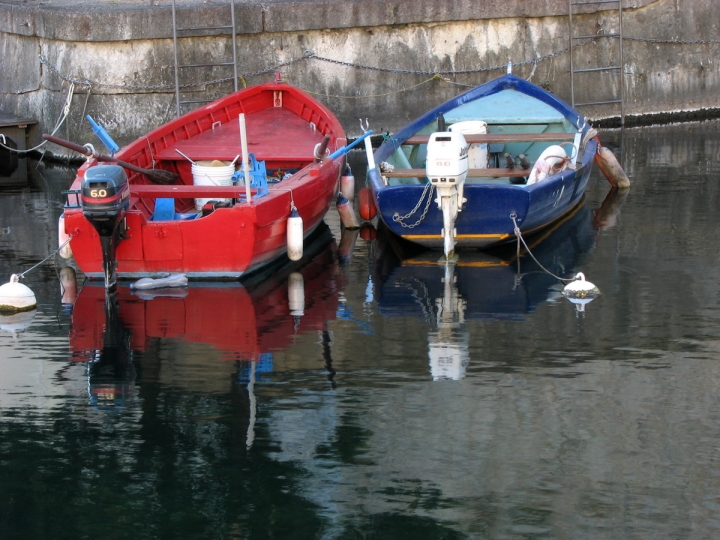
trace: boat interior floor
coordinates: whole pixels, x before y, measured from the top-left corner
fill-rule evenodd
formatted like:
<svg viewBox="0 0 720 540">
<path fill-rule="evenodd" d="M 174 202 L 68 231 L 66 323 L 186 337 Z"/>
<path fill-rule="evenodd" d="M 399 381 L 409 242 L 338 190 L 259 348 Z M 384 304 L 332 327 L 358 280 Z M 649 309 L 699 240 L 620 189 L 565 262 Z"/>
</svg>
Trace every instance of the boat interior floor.
<svg viewBox="0 0 720 540">
<path fill-rule="evenodd" d="M 312 161 L 315 145 L 322 141 L 323 135 L 314 125 L 290 111 L 281 107 L 275 107 L 246 115 L 246 126 L 249 152 L 254 154 L 259 161 Z M 178 161 L 184 159 L 176 150 L 180 151 L 194 161 L 211 160 L 233 160 L 241 151 L 239 122 L 230 121 L 193 137 L 170 145 L 158 154 L 157 159 Z"/>
</svg>

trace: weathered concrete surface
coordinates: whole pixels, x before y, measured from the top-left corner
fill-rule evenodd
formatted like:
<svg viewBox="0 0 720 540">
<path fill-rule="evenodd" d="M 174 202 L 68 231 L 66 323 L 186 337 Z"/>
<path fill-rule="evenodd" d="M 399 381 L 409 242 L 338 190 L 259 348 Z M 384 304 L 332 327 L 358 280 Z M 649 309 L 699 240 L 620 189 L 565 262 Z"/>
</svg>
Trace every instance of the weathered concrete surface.
<svg viewBox="0 0 720 540">
<path fill-rule="evenodd" d="M 356 0 L 236 1 L 239 74 L 247 85 L 271 79 L 276 68 L 288 82 L 313 93 L 334 110 L 352 136 L 359 132 L 358 118 L 368 118 L 376 131 L 383 127 L 394 130 L 433 105 L 499 75 L 510 60 L 516 65 L 514 72 L 548 88 L 564 99 L 570 100 L 567 3 L 563 0 L 504 1 Z M 57 134 L 78 141 L 96 141 L 83 116 L 91 113 L 122 145 L 175 115 L 171 5 L 166 1 L 155 5 L 137 0 L 91 3 L 86 0 L 55 0 L 45 3 L 0 0 L 0 110 L 37 119 L 41 125 L 32 132 L 33 143 L 39 142 L 41 133 L 50 131 L 62 115 L 71 80 L 75 81 L 68 121 Z M 679 4 L 676 0 L 625 0 L 624 21 L 625 49 L 626 116 L 720 109 L 720 43 L 720 4 L 712 1 Z M 181 84 L 187 84 L 182 97 L 214 98 L 232 91 L 231 70 L 216 67 L 181 71 Z M 180 63 L 229 60 L 233 51 L 229 35 L 179 38 Z M 178 27 L 228 23 L 228 4 L 186 0 L 177 4 Z M 620 81 L 617 72 L 576 76 L 576 102 L 595 101 L 618 95 Z M 617 9 L 594 5 L 574 17 L 578 36 L 617 32 Z M 576 49 L 575 68 L 616 64 L 617 39 L 599 38 Z M 591 119 L 619 115 L 615 105 L 582 109 Z"/>
</svg>

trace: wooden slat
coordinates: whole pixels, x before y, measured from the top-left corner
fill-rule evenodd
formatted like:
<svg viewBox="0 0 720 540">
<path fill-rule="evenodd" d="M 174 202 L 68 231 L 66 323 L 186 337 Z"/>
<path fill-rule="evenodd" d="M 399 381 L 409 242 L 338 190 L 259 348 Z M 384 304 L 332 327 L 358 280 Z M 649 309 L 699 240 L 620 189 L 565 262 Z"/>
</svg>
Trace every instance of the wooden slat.
<svg viewBox="0 0 720 540">
<path fill-rule="evenodd" d="M 132 197 L 151 198 L 207 198 L 211 197 L 226 198 L 238 198 L 246 195 L 246 188 L 243 186 L 206 186 L 184 185 L 137 185 L 135 184 L 130 186 L 130 193 Z M 254 196 L 257 190 L 251 190 Z"/>
<path fill-rule="evenodd" d="M 525 177 L 530 175 L 531 169 L 522 169 L 516 168 L 512 169 L 504 168 L 484 168 L 482 169 L 469 169 L 467 176 L 470 177 Z M 395 169 L 394 171 L 381 173 L 383 176 L 391 178 L 426 178 L 426 169 Z"/>
<path fill-rule="evenodd" d="M 464 135 L 466 142 L 470 144 L 481 143 L 497 143 L 520 142 L 536 142 L 559 141 L 573 141 L 576 133 L 527 133 L 507 134 L 468 134 Z M 419 144 L 428 144 L 430 134 L 418 134 L 410 137 L 402 144 L 414 145 Z"/>
</svg>

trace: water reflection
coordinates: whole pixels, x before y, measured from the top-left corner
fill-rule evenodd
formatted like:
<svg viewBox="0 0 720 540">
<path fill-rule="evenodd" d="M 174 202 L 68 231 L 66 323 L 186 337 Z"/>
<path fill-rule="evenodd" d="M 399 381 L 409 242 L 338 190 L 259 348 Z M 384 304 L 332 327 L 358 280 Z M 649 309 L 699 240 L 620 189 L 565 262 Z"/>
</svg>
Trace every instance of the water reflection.
<svg viewBox="0 0 720 540">
<path fill-rule="evenodd" d="M 367 229 L 335 239 L 317 272 L 324 285 L 310 288 L 313 276 L 304 269 L 268 284 L 265 294 L 257 283 L 246 287 L 258 340 L 282 324 L 287 334 L 276 346 L 256 347 L 257 361 L 239 360 L 233 339 L 214 327 L 196 337 L 171 331 L 181 314 L 188 319 L 190 287 L 184 297 L 118 297 L 118 318 L 133 373 L 118 366 L 91 372 L 93 359 L 110 356 L 103 294 L 85 327 L 96 335 L 69 354 L 68 325 L 79 323 L 88 287 L 73 307 L 71 288 L 61 289 L 51 264 L 28 275 L 39 304 L 33 323 L 16 338 L 0 330 L 0 494 L 0 537 L 43 538 L 50 529 L 62 537 L 233 538 L 716 538 L 717 450 L 720 439 L 720 316 L 717 272 L 720 187 L 717 154 L 720 124 L 630 130 L 622 147 L 633 188 L 605 200 L 609 185 L 598 175 L 591 181 L 586 208 L 572 218 L 576 231 L 526 239 L 542 264 L 568 276 L 580 270 L 603 291 L 580 315 L 523 251 L 518 260 L 514 246 L 490 259 L 466 259 L 450 270 L 414 256 L 397 257 L 380 231 Z M 0 268 L 5 275 L 30 266 L 56 248 L 57 209 L 48 203 L 66 182 L 57 181 L 53 191 L 0 194 Z M 89 377 L 130 385 L 123 406 L 90 405 Z M 326 303 L 328 322 L 302 326 L 319 303 Z M 228 335 L 238 331 L 232 306 L 225 300 L 215 309 L 227 314 Z M 431 345 L 448 359 L 460 358 L 433 371 L 430 361 Z"/>
<path fill-rule="evenodd" d="M 218 354 L 192 355 L 186 366 L 175 360 L 173 382 L 192 381 L 191 372 L 202 368 L 217 374 L 217 362 L 237 361 L 234 381 L 248 385 L 252 405 L 251 416 L 255 415 L 253 390 L 258 374 L 272 372 L 273 353 L 287 348 L 298 335 L 324 330 L 336 314 L 338 305 L 333 284 L 337 272 L 334 245 L 330 231 L 325 227 L 315 240 L 308 255 L 300 261 L 274 270 L 271 276 L 257 275 L 245 285 L 235 282 L 193 282 L 187 287 L 137 291 L 122 282 L 115 293 L 108 295 L 100 282 L 85 282 L 72 307 L 72 321 L 69 343 L 72 363 L 85 362 L 88 366 L 88 391 L 91 404 L 103 406 L 123 406 L 135 396 L 136 369 L 133 359 L 137 356 L 154 362 L 158 344 L 176 341 L 186 349 L 193 344 L 208 346 Z M 72 288 L 63 287 L 63 302 L 72 297 Z"/>
<path fill-rule="evenodd" d="M 377 301 L 379 312 L 385 316 L 412 316 L 424 318 L 431 326 L 428 336 L 430 369 L 433 379 L 462 379 L 469 362 L 467 320 L 521 320 L 545 301 L 560 301 L 563 284 L 558 278 L 567 279 L 573 276 L 595 244 L 598 231 L 612 228 L 628 191 L 611 190 L 598 211 L 593 213 L 586 201 L 551 228 L 525 239 L 529 250 L 513 245 L 486 252 L 462 252 L 457 261 L 448 264 L 432 250 L 405 257 L 410 246 L 400 244 L 382 228 L 379 232 L 374 280 L 378 288 Z M 584 313 L 585 307 L 592 299 L 571 300 L 579 313 Z"/>
</svg>

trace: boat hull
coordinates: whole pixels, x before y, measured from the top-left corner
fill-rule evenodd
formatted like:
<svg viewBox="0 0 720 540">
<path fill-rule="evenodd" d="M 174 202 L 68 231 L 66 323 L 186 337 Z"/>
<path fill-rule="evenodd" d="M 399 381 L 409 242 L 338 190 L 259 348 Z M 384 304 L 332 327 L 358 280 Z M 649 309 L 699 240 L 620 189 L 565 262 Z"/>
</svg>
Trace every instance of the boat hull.
<svg viewBox="0 0 720 540">
<path fill-rule="evenodd" d="M 549 225 L 571 211 L 581 200 L 586 188 L 592 168 L 592 160 L 597 144 L 594 140 L 588 143 L 587 155 L 581 167 L 564 171 L 553 178 L 530 186 L 466 184 L 464 190 L 466 201 L 455 222 L 457 248 L 484 248 L 516 238 L 515 221 L 522 233 L 530 233 Z M 430 195 L 423 185 L 385 186 L 379 171 L 375 169 L 368 173 L 368 179 L 373 189 L 374 202 L 380 217 L 391 232 L 405 239 L 429 248 L 443 248 L 443 214 L 436 202 L 434 192 Z M 419 201 L 421 205 L 413 212 Z M 398 217 L 409 216 L 403 220 Z"/>
</svg>

